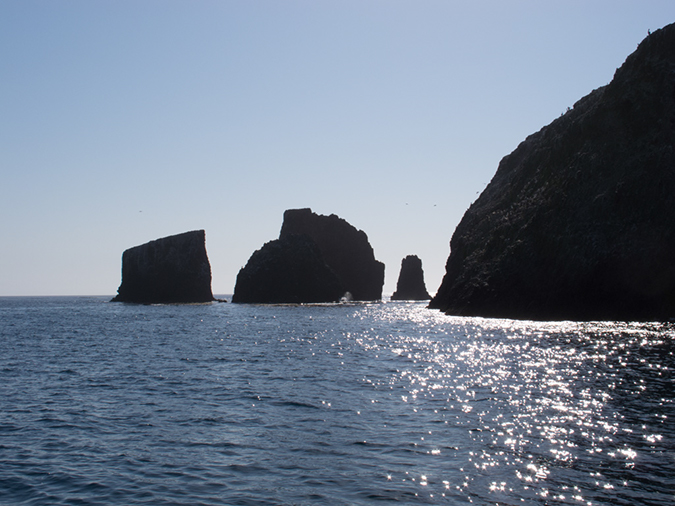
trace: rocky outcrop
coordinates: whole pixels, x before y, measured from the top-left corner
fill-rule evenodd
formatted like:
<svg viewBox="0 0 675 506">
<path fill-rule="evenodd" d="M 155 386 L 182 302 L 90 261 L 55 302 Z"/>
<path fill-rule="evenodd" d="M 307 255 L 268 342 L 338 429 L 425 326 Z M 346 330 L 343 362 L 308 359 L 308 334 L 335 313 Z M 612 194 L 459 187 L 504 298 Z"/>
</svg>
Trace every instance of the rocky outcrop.
<svg viewBox="0 0 675 506">
<path fill-rule="evenodd" d="M 426 289 L 425 285 L 421 259 L 414 255 L 409 255 L 402 260 L 401 267 L 396 290 L 391 296 L 391 300 L 429 300 L 431 298 Z"/>
<path fill-rule="evenodd" d="M 578 101 L 571 110 L 521 143 L 514 152 L 504 158 L 490 184 L 465 214 L 452 237 L 445 277 L 430 306 L 455 315 L 474 315 L 525 319 L 626 320 L 664 319 L 675 316 L 675 88 L 675 24 L 652 33 L 616 72 L 612 82 Z"/>
<path fill-rule="evenodd" d="M 288 210 L 284 213 L 284 219 L 279 238 L 295 235 L 304 235 L 310 237 L 317 245 L 326 263 L 335 273 L 346 292 L 350 293 L 353 300 L 371 301 L 381 299 L 384 280 L 384 264 L 376 260 L 371 246 L 365 232 L 357 229 L 341 218 L 333 214 L 329 216 L 317 215 L 308 208 Z"/>
<path fill-rule="evenodd" d="M 246 265 L 238 274 L 232 302 L 247 303 L 317 303 L 338 301 L 345 292 L 336 275 L 325 263 L 315 243 L 307 236 L 290 236 L 266 243 L 261 249 L 253 253 Z"/>
<path fill-rule="evenodd" d="M 214 300 L 211 288 L 211 270 L 205 247 L 205 231 L 198 230 L 159 239 L 124 251 L 122 258 L 122 282 L 118 290 L 118 295 L 112 300 L 116 302 L 155 303 L 185 303 L 208 302 Z"/>
<path fill-rule="evenodd" d="M 305 303 L 339 301 L 344 295 L 353 300 L 381 300 L 384 281 L 384 264 L 375 260 L 373 250 L 368 241 L 366 234 L 335 215 L 325 216 L 315 214 L 309 209 L 286 210 L 279 239 L 268 243 L 253 254 L 244 268 L 239 272 L 232 302 L 274 303 Z"/>
</svg>

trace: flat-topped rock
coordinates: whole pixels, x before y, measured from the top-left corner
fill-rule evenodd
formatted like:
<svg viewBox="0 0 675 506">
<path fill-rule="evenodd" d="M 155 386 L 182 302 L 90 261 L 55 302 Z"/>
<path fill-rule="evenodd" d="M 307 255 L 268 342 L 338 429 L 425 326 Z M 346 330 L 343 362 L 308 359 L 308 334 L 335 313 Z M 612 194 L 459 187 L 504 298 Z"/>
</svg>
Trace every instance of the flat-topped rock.
<svg viewBox="0 0 675 506">
<path fill-rule="evenodd" d="M 118 290 L 118 295 L 111 300 L 117 302 L 156 303 L 189 303 L 208 302 L 214 300 L 211 288 L 211 270 L 205 247 L 205 230 L 197 230 L 159 239 L 125 250 L 122 257 L 122 282 Z"/>
</svg>

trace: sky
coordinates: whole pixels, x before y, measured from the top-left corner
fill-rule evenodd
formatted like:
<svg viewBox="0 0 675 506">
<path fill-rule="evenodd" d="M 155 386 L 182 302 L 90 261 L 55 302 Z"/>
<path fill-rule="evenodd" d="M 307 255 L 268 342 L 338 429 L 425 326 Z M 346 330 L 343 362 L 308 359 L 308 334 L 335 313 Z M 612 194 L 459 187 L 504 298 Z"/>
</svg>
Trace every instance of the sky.
<svg viewBox="0 0 675 506">
<path fill-rule="evenodd" d="M 238 272 L 253 252 L 278 236 L 285 209 L 309 207 L 318 214 L 336 214 L 367 234 L 377 259 L 386 264 L 384 293 L 394 292 L 402 258 L 413 253 L 422 259 L 428 291 L 436 293 L 445 270 L 451 235 L 466 210 L 490 181 L 501 158 L 592 90 L 610 82 L 616 69 L 649 33 L 675 21 L 675 3 L 671 0 L 474 0 L 470 1 L 434 0 L 2 0 L 0 8 L 0 295 L 115 295 L 121 280 L 121 257 L 123 250 L 158 238 L 204 228 L 215 294 L 232 294 Z"/>
</svg>

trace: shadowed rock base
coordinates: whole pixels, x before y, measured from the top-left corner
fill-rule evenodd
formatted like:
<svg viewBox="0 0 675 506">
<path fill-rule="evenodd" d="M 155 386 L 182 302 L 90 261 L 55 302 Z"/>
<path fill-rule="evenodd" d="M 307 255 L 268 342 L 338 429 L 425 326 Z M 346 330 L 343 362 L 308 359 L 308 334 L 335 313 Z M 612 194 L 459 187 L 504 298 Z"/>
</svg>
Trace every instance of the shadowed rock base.
<svg viewBox="0 0 675 506">
<path fill-rule="evenodd" d="M 205 231 L 199 230 L 159 239 L 124 251 L 122 258 L 122 282 L 118 290 L 118 295 L 111 301 L 118 302 L 149 303 L 188 303 L 209 302 L 214 300 L 211 288 L 211 271 L 205 247 Z"/>
<path fill-rule="evenodd" d="M 334 302 L 339 300 L 344 291 L 335 273 L 325 264 L 315 243 L 305 236 L 291 236 L 266 243 L 261 249 L 254 252 L 244 268 L 238 274 L 232 302 L 239 303 L 313 303 Z"/>
</svg>

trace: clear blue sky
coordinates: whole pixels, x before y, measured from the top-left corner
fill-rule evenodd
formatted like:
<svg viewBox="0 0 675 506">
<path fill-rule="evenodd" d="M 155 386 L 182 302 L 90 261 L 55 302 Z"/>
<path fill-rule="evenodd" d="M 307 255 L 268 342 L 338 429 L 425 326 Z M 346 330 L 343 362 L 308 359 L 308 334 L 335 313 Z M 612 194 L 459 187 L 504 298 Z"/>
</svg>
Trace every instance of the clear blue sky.
<svg viewBox="0 0 675 506">
<path fill-rule="evenodd" d="M 0 295 L 114 295 L 120 282 L 121 254 L 125 249 L 153 239 L 195 229 L 205 229 L 215 293 L 232 293 L 237 273 L 254 250 L 278 236 L 285 208 L 309 207 L 321 214 L 337 214 L 368 234 L 377 258 L 386 264 L 385 293 L 394 291 L 402 257 L 414 253 L 422 258 L 428 288 L 433 294 L 440 284 L 452 234 L 464 212 L 491 179 L 501 158 L 596 87 L 604 85 L 647 33 L 675 21 L 674 0 L 461 1 L 437 0 L 239 0 L 180 1 L 166 0 L 3 0 L 0 4 Z"/>
</svg>

